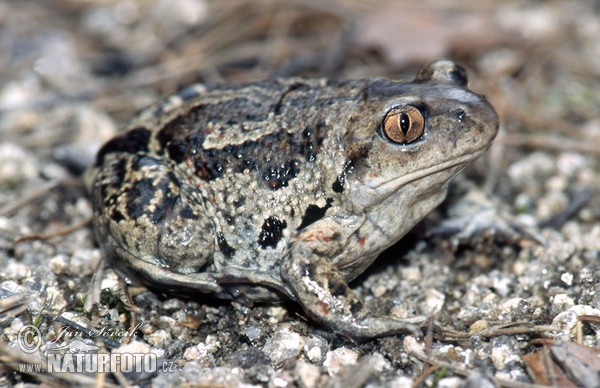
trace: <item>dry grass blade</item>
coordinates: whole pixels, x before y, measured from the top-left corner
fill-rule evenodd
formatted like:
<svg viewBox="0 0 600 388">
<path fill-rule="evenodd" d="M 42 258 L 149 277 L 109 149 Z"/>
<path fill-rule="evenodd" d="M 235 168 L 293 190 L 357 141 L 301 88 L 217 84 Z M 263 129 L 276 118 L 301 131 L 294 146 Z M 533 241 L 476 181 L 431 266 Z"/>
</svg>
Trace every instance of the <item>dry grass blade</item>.
<svg viewBox="0 0 600 388">
<path fill-rule="evenodd" d="M 37 354 L 26 353 L 17 348 L 11 348 L 0 341 L 0 363 L 15 371 L 19 371 L 29 375 L 38 381 L 51 386 L 60 386 L 66 384 L 80 386 L 97 386 L 99 380 L 102 379 L 101 374 L 91 375 L 80 373 L 60 373 L 28 371 L 27 368 L 22 368 L 22 366 L 33 365 L 46 365 L 46 360 Z M 103 381 L 102 386 L 107 387 L 117 387 L 117 385 L 111 384 Z"/>
<path fill-rule="evenodd" d="M 23 314 L 27 308 L 27 304 L 30 294 L 28 293 L 21 293 L 5 297 L 0 300 L 0 321 L 12 319 Z"/>
<path fill-rule="evenodd" d="M 91 217 L 78 223 L 70 226 L 50 233 L 42 234 L 36 234 L 21 236 L 15 239 L 15 243 L 21 243 L 26 241 L 35 240 L 47 240 L 56 237 L 60 236 L 64 236 L 82 228 L 91 223 L 92 219 Z"/>
<path fill-rule="evenodd" d="M 473 333 L 461 332 L 448 329 L 444 329 L 442 333 L 442 340 L 446 341 L 450 341 L 464 339 L 474 337 L 474 336 L 487 338 L 496 337 L 507 335 L 527 334 L 540 333 L 551 331 L 558 331 L 559 329 L 555 327 L 547 325 L 535 325 L 525 322 L 518 322 L 514 323 L 493 326 Z"/>
</svg>

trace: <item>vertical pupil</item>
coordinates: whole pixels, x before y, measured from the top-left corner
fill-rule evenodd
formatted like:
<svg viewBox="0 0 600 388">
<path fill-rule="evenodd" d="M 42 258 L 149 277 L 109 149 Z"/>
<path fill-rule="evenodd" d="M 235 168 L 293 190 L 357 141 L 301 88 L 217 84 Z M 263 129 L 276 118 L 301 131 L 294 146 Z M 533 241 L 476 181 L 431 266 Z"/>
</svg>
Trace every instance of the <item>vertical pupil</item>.
<svg viewBox="0 0 600 388">
<path fill-rule="evenodd" d="M 406 113 L 401 113 L 399 119 L 400 127 L 403 133 L 406 134 L 410 126 L 410 122 L 409 117 Z"/>
</svg>

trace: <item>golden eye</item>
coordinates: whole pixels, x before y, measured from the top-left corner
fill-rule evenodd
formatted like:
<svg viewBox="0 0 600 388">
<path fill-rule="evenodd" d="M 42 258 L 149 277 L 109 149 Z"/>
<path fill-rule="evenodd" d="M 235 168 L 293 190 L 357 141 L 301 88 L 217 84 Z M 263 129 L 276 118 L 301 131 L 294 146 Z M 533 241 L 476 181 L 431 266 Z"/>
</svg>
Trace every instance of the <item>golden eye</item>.
<svg viewBox="0 0 600 388">
<path fill-rule="evenodd" d="M 418 139 L 424 133 L 424 117 L 420 110 L 412 106 L 406 105 L 392 108 L 386 115 L 383 122 L 383 129 L 386 136 L 393 142 L 401 144 L 408 144 Z"/>
</svg>

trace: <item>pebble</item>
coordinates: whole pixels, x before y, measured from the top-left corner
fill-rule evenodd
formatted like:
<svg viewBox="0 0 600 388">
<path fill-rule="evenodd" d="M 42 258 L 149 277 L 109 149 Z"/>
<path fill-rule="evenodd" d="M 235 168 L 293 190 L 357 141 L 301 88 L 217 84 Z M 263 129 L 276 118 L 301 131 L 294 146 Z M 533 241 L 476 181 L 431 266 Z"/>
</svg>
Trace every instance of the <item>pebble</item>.
<svg viewBox="0 0 600 388">
<path fill-rule="evenodd" d="M 298 381 L 300 387 L 305 388 L 314 387 L 318 384 L 321 374 L 319 367 L 301 360 L 298 360 L 294 369 L 294 373 Z"/>
<path fill-rule="evenodd" d="M 571 339 L 575 338 L 579 316 L 584 315 L 600 316 L 600 310 L 587 305 L 574 305 L 563 312 L 558 314 L 552 321 L 552 325 L 558 327 L 562 332 L 553 334 L 552 332 L 547 334 L 553 337 L 562 337 L 566 334 L 570 340 Z M 589 324 L 595 331 L 596 336 L 600 335 L 600 326 L 596 324 Z"/>
<path fill-rule="evenodd" d="M 203 343 L 201 342 L 194 346 L 187 348 L 184 353 L 184 358 L 187 360 L 192 360 L 199 359 L 205 361 L 214 361 L 213 353 L 214 354 L 220 349 L 221 345 L 216 336 L 208 335 Z"/>
<path fill-rule="evenodd" d="M 297 356 L 304 345 L 304 339 L 297 333 L 292 331 L 285 327 L 280 327 L 267 341 L 262 350 L 268 355 L 272 362 L 276 364 Z"/>
<path fill-rule="evenodd" d="M 258 326 L 254 325 L 250 325 L 252 326 L 249 326 L 244 329 L 244 333 L 250 342 L 254 343 L 256 341 L 261 338 L 263 334 L 263 330 Z"/>
<path fill-rule="evenodd" d="M 145 342 L 139 341 L 134 340 L 127 344 L 123 344 L 118 348 L 113 350 L 112 353 L 118 353 L 122 354 L 125 353 L 146 354 L 151 352 L 151 346 Z"/>
<path fill-rule="evenodd" d="M 560 294 L 553 295 L 550 299 L 551 304 L 558 307 L 562 309 L 573 306 L 575 305 L 575 301 L 572 296 L 569 295 L 564 293 L 558 293 Z"/>
<path fill-rule="evenodd" d="M 326 355 L 329 351 L 330 347 L 328 342 L 323 338 L 319 336 L 311 336 L 306 339 L 304 346 L 304 351 L 310 361 L 316 364 L 320 364 L 323 362 Z"/>
<path fill-rule="evenodd" d="M 433 289 L 429 289 L 425 291 L 425 297 L 423 302 L 421 308 L 424 313 L 428 315 L 432 315 L 437 313 L 441 311 L 444 305 L 445 301 L 445 295 L 441 292 L 437 290 Z"/>
<path fill-rule="evenodd" d="M 0 186 L 4 186 L 6 187 L 36 180 L 38 177 L 39 166 L 35 162 L 37 159 L 17 144 L 8 142 L 4 142 L 0 144 Z"/>
<path fill-rule="evenodd" d="M 350 349 L 346 347 L 340 347 L 327 353 L 325 360 L 323 364 L 327 371 L 330 376 L 334 376 L 340 372 L 344 367 L 356 364 L 358 359 L 359 355 L 358 351 Z"/>
<path fill-rule="evenodd" d="M 498 370 L 504 370 L 510 362 L 521 362 L 521 359 L 517 350 L 510 341 L 504 343 L 504 339 L 501 336 L 500 339 L 496 341 L 493 341 L 493 345 L 491 349 L 491 359 L 494 366 Z"/>
<path fill-rule="evenodd" d="M 365 356 L 361 359 L 361 363 L 369 365 L 374 371 L 381 373 L 393 369 L 390 363 L 381 353 L 375 352 Z"/>
<path fill-rule="evenodd" d="M 147 342 L 152 345 L 158 348 L 165 348 L 170 345 L 172 341 L 172 337 L 169 331 L 165 330 L 156 330 L 155 332 L 148 335 L 144 337 Z"/>
</svg>

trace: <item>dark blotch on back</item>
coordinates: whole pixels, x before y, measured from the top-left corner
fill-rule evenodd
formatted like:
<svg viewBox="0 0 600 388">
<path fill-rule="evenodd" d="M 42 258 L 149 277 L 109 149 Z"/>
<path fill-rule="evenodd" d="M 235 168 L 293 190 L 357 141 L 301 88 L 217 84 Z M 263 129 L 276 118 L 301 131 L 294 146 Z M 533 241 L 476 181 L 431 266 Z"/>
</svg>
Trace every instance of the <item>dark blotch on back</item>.
<svg viewBox="0 0 600 388">
<path fill-rule="evenodd" d="M 303 216 L 302 221 L 300 225 L 296 230 L 300 230 L 304 228 L 317 221 L 325 216 L 326 212 L 332 205 L 333 199 L 327 197 L 326 204 L 323 208 L 313 204 L 309 204 Z"/>
<path fill-rule="evenodd" d="M 130 191 L 130 199 L 126 204 L 127 211 L 129 216 L 134 219 L 140 218 L 146 213 L 151 200 L 155 197 L 155 189 L 156 191 L 155 183 L 161 184 L 150 178 L 144 178 L 136 181 Z"/>
<path fill-rule="evenodd" d="M 127 171 L 128 166 L 125 158 L 119 158 L 116 162 L 112 162 L 108 167 L 109 172 L 106 176 L 112 177 L 108 183 L 105 179 L 100 185 L 100 197 L 103 198 L 105 205 L 109 205 L 110 201 L 115 201 L 118 199 L 117 196 L 118 191 L 113 189 L 122 186 L 124 182 Z"/>
<path fill-rule="evenodd" d="M 332 190 L 337 193 L 340 193 L 344 191 L 345 178 L 346 178 L 345 174 L 342 174 L 338 176 L 335 181 L 332 185 Z"/>
<path fill-rule="evenodd" d="M 274 248 L 283 236 L 283 229 L 287 228 L 287 223 L 284 221 L 282 221 L 273 216 L 271 216 L 264 221 L 261 231 L 258 238 L 258 242 L 260 246 L 264 249 L 268 247 Z"/>
<path fill-rule="evenodd" d="M 355 166 L 361 165 L 361 162 L 368 157 L 370 151 L 371 145 L 370 143 L 366 144 L 362 144 L 357 147 L 353 149 L 348 150 L 347 155 L 347 159 L 344 164 L 342 172 L 336 177 L 336 179 L 332 185 L 332 190 L 335 192 L 340 193 L 344 191 L 344 187 L 347 179 L 347 176 L 351 174 Z"/>
<path fill-rule="evenodd" d="M 348 150 L 347 153 L 347 159 L 351 164 L 346 163 L 344 168 L 350 168 L 359 165 L 363 160 L 367 158 L 371 149 L 372 145 L 371 143 L 363 143 Z"/>
<path fill-rule="evenodd" d="M 196 176 L 201 179 L 207 181 L 221 177 L 228 167 L 236 173 L 242 173 L 246 171 L 256 174 L 257 179 L 273 191 L 288 186 L 290 180 L 296 178 L 300 171 L 302 160 L 311 163 L 315 161 L 324 136 L 325 123 L 320 122 L 315 125 L 307 126 L 303 132 L 289 132 L 284 129 L 279 131 L 267 134 L 255 140 L 248 140 L 240 144 L 230 145 L 221 149 L 213 148 L 203 149 L 203 144 L 208 131 L 201 129 L 197 122 L 189 123 L 190 117 L 186 115 L 175 119 L 161 130 L 157 137 L 158 141 L 167 152 L 170 158 L 177 163 L 181 163 L 187 160 L 191 161 L 195 169 Z M 196 131 L 189 132 L 184 129 L 192 125 L 196 127 Z"/>
<path fill-rule="evenodd" d="M 144 153 L 148 151 L 148 144 L 150 137 L 150 131 L 143 127 L 138 127 L 108 141 L 98 152 L 96 159 L 95 167 L 99 167 L 104 163 L 104 159 L 107 154 L 118 152 L 122 152 L 134 154 L 137 153 Z"/>
<path fill-rule="evenodd" d="M 344 187 L 347 177 L 347 175 L 351 172 L 354 165 L 354 162 L 351 160 L 347 160 L 345 164 L 344 165 L 342 172 L 338 175 L 336 179 L 332 185 L 332 190 L 337 193 L 340 193 L 344 191 Z"/>
<path fill-rule="evenodd" d="M 183 218 L 190 219 L 198 219 L 197 215 L 195 214 L 193 210 L 189 204 L 186 204 L 186 205 L 182 207 L 179 213 L 179 216 Z"/>
<path fill-rule="evenodd" d="M 347 292 L 348 292 L 348 288 L 347 284 L 336 277 L 332 276 L 328 278 L 328 282 L 329 288 L 333 296 L 338 297 L 346 296 Z"/>
<path fill-rule="evenodd" d="M 130 188 L 127 190 L 130 200 L 126 202 L 126 211 L 130 218 L 135 219 L 145 216 L 154 223 L 158 223 L 163 219 L 171 215 L 175 206 L 180 199 L 178 190 L 172 190 L 173 187 L 178 187 L 177 180 L 174 174 L 170 172 L 163 176 L 145 178 L 133 181 Z M 145 169 L 152 170 L 161 168 L 161 162 L 154 158 L 144 155 L 140 155 L 133 160 L 131 166 L 134 171 Z M 159 192 L 163 194 L 159 197 L 156 196 Z M 159 203 L 157 197 L 161 199 Z"/>
<path fill-rule="evenodd" d="M 323 141 L 326 128 L 326 125 L 324 121 L 319 121 L 316 125 L 312 126 L 310 125 L 305 128 L 302 134 L 303 138 L 302 140 L 300 153 L 303 155 L 308 162 L 312 162 L 316 160 L 316 156 L 318 152 Z"/>
<path fill-rule="evenodd" d="M 217 237 L 217 241 L 220 251 L 228 258 L 229 258 L 235 254 L 235 249 L 230 246 L 226 240 L 222 233 L 218 233 Z"/>
</svg>

